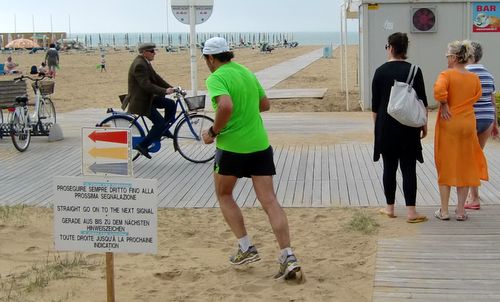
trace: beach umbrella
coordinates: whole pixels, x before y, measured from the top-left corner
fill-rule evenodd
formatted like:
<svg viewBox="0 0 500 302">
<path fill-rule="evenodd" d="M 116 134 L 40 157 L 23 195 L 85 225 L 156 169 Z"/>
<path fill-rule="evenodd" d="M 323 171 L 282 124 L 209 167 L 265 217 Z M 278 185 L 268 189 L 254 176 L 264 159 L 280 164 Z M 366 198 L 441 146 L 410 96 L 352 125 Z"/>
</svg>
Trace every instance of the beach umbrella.
<svg viewBox="0 0 500 302">
<path fill-rule="evenodd" d="M 93 46 L 92 39 L 92 35 L 89 35 L 89 42 L 91 48 Z"/>
<path fill-rule="evenodd" d="M 102 43 L 101 34 L 100 33 L 98 34 L 99 46 L 103 44 Z"/>
<path fill-rule="evenodd" d="M 140 33 L 138 38 L 139 40 L 139 44 L 143 43 L 142 42 L 142 39 Z"/>
<path fill-rule="evenodd" d="M 112 41 L 113 45 L 114 48 L 116 46 L 115 35 L 113 33 L 112 37 Z"/>
<path fill-rule="evenodd" d="M 153 35 L 151 32 L 150 37 L 150 42 L 153 43 Z"/>
<path fill-rule="evenodd" d="M 4 47 L 9 48 L 15 48 L 13 49 L 20 48 L 36 48 L 41 47 L 34 41 L 29 39 L 19 38 L 21 39 L 17 39 L 13 40 L 10 42 Z"/>
<path fill-rule="evenodd" d="M 183 35 L 179 34 L 179 46 L 183 45 L 182 44 L 182 36 Z"/>
</svg>

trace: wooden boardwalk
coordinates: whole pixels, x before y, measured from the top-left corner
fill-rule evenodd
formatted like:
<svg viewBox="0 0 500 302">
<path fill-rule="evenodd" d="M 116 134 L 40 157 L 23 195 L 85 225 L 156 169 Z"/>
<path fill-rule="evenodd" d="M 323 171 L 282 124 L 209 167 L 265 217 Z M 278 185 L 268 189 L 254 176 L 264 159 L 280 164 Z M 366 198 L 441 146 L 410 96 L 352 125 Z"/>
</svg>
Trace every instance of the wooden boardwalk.
<svg viewBox="0 0 500 302">
<path fill-rule="evenodd" d="M 385 205 L 382 184 L 382 163 L 372 161 L 372 146 L 368 144 L 338 144 L 334 145 L 288 145 L 274 146 L 277 174 L 273 179 L 278 198 L 284 207 L 374 206 Z M 50 206 L 52 198 L 52 176 L 80 176 L 81 146 L 73 144 L 38 142 L 47 138 L 36 138 L 27 152 L 19 153 L 12 146 L 10 140 L 4 139 L 0 142 L 0 204 L 24 204 L 44 206 Z M 159 207 L 183 208 L 217 207 L 212 178 L 212 163 L 200 164 L 190 163 L 174 152 L 170 141 L 166 141 L 163 150 L 155 155 L 151 161 L 141 157 L 134 165 L 135 178 L 157 178 L 159 186 Z M 439 201 L 435 170 L 432 155 L 432 145 L 424 145 L 424 153 L 425 163 L 417 166 L 418 186 L 417 205 L 437 205 Z M 486 151 L 489 162 L 491 181 L 483 184 L 481 191 L 483 204 L 500 204 L 500 160 L 500 156 L 496 146 Z M 249 179 L 240 179 L 237 184 L 234 194 L 240 206 L 249 207 L 259 206 Z M 403 203 L 400 175 L 399 184 L 396 197 L 399 204 Z"/>
<path fill-rule="evenodd" d="M 440 302 L 453 301 L 460 302 L 471 301 L 478 302 L 489 301 L 493 302 L 500 301 L 500 238 L 500 207 L 496 206 L 483 207 L 480 211 L 470 212 L 470 219 L 465 222 L 458 222 L 453 219 L 449 221 L 440 221 L 434 218 L 429 221 L 418 226 L 419 234 L 408 238 L 379 240 L 373 296 L 373 302 L 401 302 L 405 301 L 428 302 Z M 430 217 L 436 207 L 419 209 Z"/>
</svg>

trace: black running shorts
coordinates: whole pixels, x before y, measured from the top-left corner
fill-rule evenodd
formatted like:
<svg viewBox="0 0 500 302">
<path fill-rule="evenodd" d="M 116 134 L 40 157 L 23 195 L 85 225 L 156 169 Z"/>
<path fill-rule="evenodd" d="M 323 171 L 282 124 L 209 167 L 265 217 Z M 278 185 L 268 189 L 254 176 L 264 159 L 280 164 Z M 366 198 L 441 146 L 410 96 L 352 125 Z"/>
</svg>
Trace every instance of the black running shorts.
<svg viewBox="0 0 500 302">
<path fill-rule="evenodd" d="M 214 166 L 214 172 L 220 174 L 220 175 L 235 176 L 239 178 L 244 177 L 271 175 L 275 175 L 276 173 L 273 158 L 273 150 L 270 145 L 266 150 L 245 154 L 238 153 L 217 149 L 216 150 Z"/>
</svg>

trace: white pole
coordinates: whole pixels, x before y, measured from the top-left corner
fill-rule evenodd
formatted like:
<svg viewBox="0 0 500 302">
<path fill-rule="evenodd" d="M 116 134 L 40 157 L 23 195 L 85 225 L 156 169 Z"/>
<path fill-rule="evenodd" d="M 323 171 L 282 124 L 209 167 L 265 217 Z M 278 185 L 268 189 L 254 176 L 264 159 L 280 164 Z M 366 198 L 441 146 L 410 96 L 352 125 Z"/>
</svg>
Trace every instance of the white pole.
<svg viewBox="0 0 500 302">
<path fill-rule="evenodd" d="M 16 15 L 14 15 L 14 39 L 18 38 L 17 37 L 17 24 Z"/>
<path fill-rule="evenodd" d="M 347 69 L 348 65 L 347 54 L 347 43 L 348 45 L 347 38 L 347 10 L 347 6 L 345 6 L 344 9 L 344 20 L 343 18 L 344 24 L 344 35 L 345 33 L 344 40 L 345 41 L 344 48 L 344 64 L 345 82 L 344 80 L 346 95 L 346 110 L 349 111 L 349 100 L 348 79 L 348 74 Z"/>
<path fill-rule="evenodd" d="M 71 22 L 70 15 L 68 15 L 68 22 L 69 30 L 68 37 L 67 36 L 68 40 L 71 36 Z"/>
<path fill-rule="evenodd" d="M 50 30 L 51 34 L 50 43 L 48 44 L 54 43 L 53 27 L 52 18 L 52 14 L 50 14 Z"/>
<path fill-rule="evenodd" d="M 166 25 L 167 41 L 167 45 L 168 43 L 169 26 L 169 2 L 170 1 L 166 0 Z"/>
<path fill-rule="evenodd" d="M 194 1 L 192 0 L 190 2 L 189 8 L 190 18 L 189 16 L 190 24 L 190 46 L 191 66 L 191 83 L 193 96 L 197 96 L 197 75 L 196 52 L 196 18 Z"/>
<path fill-rule="evenodd" d="M 340 86 L 341 88 L 341 92 L 342 92 L 344 88 L 343 81 L 344 81 L 343 74 L 343 55 L 344 57 L 343 50 L 344 41 L 343 38 L 344 38 L 343 33 L 343 26 L 342 17 L 343 5 L 341 5 L 340 8 L 340 19 L 339 17 L 340 23 L 340 39 L 341 41 L 339 49 L 340 58 L 339 63 L 340 61 L 340 72 L 341 78 L 340 76 L 341 82 Z"/>
</svg>

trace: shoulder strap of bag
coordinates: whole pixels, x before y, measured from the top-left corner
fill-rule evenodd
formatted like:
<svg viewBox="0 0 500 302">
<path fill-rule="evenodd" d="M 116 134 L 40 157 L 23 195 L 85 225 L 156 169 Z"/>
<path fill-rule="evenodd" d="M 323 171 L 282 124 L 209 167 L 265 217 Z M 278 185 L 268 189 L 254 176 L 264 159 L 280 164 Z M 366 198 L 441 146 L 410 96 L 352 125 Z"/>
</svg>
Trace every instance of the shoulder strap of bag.
<svg viewBox="0 0 500 302">
<path fill-rule="evenodd" d="M 413 85 L 414 80 L 418 71 L 418 66 L 412 64 L 410 68 L 410 70 L 406 82 L 411 88 Z"/>
</svg>

